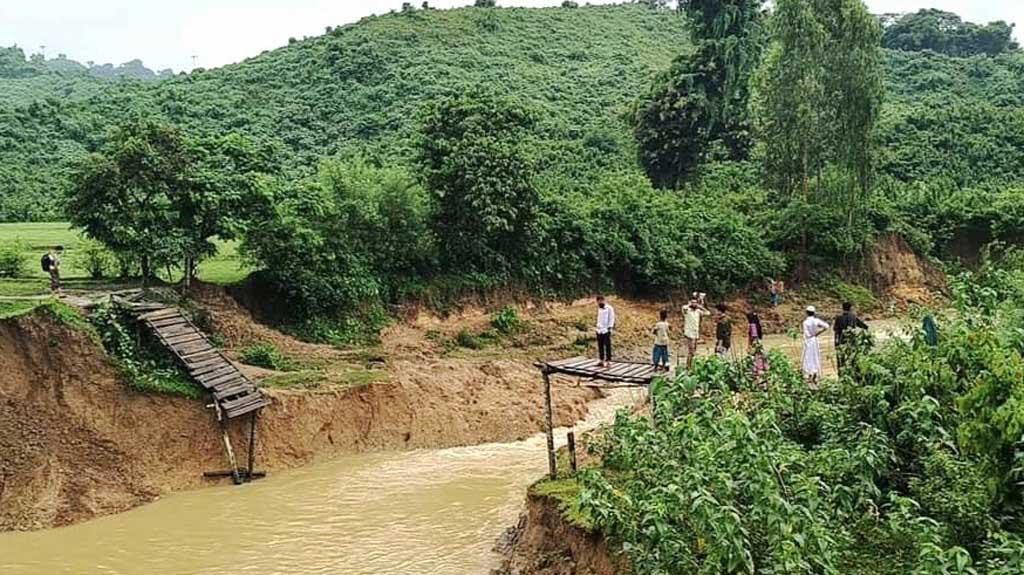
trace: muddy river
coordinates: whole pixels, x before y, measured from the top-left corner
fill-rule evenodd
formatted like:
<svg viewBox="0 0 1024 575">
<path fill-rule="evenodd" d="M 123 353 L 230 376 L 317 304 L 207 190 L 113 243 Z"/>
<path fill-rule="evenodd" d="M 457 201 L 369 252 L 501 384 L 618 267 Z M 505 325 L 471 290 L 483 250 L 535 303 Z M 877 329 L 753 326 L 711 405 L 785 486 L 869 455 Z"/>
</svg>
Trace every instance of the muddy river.
<svg viewBox="0 0 1024 575">
<path fill-rule="evenodd" d="M 174 494 L 135 510 L 59 529 L 0 535 L 0 575 L 109 574 L 258 574 L 435 575 L 486 574 L 499 561 L 492 549 L 500 533 L 515 522 L 522 508 L 526 487 L 546 472 L 543 434 L 521 442 L 446 449 L 351 456 L 277 474 L 241 487 L 224 486 Z M 613 395 L 592 404 L 590 418 L 576 427 L 578 432 L 609 420 L 617 408 L 644 400 L 643 390 L 616 390 Z M 769 336 L 767 344 L 799 357 L 799 343 L 786 335 Z M 888 321 L 871 325 L 884 335 L 898 324 Z M 566 430 L 558 430 L 557 440 L 564 443 Z M 826 359 L 831 353 L 830 345 L 825 346 Z"/>
</svg>

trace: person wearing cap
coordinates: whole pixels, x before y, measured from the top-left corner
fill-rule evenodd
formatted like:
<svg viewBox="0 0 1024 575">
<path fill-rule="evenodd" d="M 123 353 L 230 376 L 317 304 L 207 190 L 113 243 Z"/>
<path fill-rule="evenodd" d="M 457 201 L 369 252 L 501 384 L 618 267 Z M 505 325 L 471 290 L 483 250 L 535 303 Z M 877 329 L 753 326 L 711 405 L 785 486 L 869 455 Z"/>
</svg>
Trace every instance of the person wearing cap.
<svg viewBox="0 0 1024 575">
<path fill-rule="evenodd" d="M 829 324 L 817 317 L 815 306 L 807 306 L 806 311 L 806 318 L 803 323 L 802 328 L 804 340 L 802 358 L 802 371 L 805 377 L 812 386 L 816 386 L 817 382 L 822 370 L 822 362 L 818 337 L 830 328 Z"/>
</svg>

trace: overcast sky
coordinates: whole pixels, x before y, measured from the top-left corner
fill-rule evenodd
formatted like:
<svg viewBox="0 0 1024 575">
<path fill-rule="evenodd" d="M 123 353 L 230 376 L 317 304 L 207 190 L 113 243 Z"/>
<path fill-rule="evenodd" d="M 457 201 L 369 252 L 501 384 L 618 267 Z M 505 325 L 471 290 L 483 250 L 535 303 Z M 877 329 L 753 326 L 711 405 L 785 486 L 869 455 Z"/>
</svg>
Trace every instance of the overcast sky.
<svg viewBox="0 0 1024 575">
<path fill-rule="evenodd" d="M 325 27 L 353 22 L 369 14 L 381 14 L 401 6 L 403 0 L 174 0 L 0 0 L 0 46 L 19 45 L 29 53 L 39 52 L 43 45 L 48 58 L 63 53 L 76 60 L 118 64 L 134 58 L 142 59 L 149 68 L 191 69 L 194 55 L 198 66 L 213 67 L 231 63 L 286 44 L 288 38 L 323 34 Z M 1016 37 L 1024 41 L 1024 0 L 865 0 L 870 9 L 875 13 L 911 11 L 924 7 L 934 7 L 956 12 L 967 20 L 981 22 L 1001 19 L 1017 24 Z M 498 5 L 533 6 L 558 5 L 561 0 L 499 0 Z M 471 4 L 471 0 L 430 0 L 433 7 L 450 7 Z M 611 2 L 607 0 L 589 0 L 594 4 Z"/>
</svg>

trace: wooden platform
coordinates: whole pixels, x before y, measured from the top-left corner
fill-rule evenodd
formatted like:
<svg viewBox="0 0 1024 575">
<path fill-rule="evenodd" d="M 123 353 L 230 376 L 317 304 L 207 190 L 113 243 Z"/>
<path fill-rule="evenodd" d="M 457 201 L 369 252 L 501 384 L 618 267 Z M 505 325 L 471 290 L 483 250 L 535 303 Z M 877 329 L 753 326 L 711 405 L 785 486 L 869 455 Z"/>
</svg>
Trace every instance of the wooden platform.
<svg viewBox="0 0 1024 575">
<path fill-rule="evenodd" d="M 178 358 L 191 377 L 211 394 L 220 414 L 229 419 L 255 412 L 270 404 L 269 399 L 219 350 L 212 344 L 201 330 L 196 326 L 176 307 L 161 307 L 140 314 L 139 318 L 156 336 L 165 347 Z"/>
<path fill-rule="evenodd" d="M 605 382 L 641 386 L 649 385 L 653 379 L 666 373 L 662 371 L 657 371 L 654 365 L 647 363 L 613 361 L 606 367 L 601 367 L 598 359 L 578 357 L 567 359 L 538 363 L 537 367 L 547 374 L 561 374 Z"/>
</svg>

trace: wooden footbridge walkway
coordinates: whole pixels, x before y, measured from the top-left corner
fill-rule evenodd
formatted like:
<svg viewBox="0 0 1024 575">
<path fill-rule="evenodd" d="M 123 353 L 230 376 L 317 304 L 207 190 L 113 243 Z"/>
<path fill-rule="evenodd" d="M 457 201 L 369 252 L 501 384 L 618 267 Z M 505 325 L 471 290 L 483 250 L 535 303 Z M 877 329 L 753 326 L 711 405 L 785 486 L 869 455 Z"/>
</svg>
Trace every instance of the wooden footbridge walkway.
<svg viewBox="0 0 1024 575">
<path fill-rule="evenodd" d="M 649 388 L 653 380 L 666 374 L 659 371 L 655 365 L 649 363 L 614 361 L 603 364 L 597 359 L 582 357 L 575 357 L 567 359 L 539 362 L 534 365 L 541 371 L 544 385 L 545 421 L 549 474 L 552 479 L 557 479 L 557 469 L 555 453 L 551 381 L 552 376 L 559 375 L 575 378 L 582 383 L 586 380 L 588 386 L 600 388 L 633 387 Z M 568 439 L 571 464 L 575 472 L 576 463 L 574 434 L 570 432 Z M 651 408 L 654 412 L 653 396 L 647 395 L 652 404 Z"/>
<path fill-rule="evenodd" d="M 208 339 L 177 307 L 167 307 L 141 314 L 139 318 L 153 333 L 157 338 L 183 365 L 191 377 L 212 395 L 219 417 L 231 419 L 260 410 L 271 403 L 265 395 L 218 349 Z"/>
<path fill-rule="evenodd" d="M 141 325 L 151 331 L 159 343 L 177 359 L 194 381 L 210 393 L 212 400 L 210 405 L 215 411 L 230 469 L 205 473 L 205 477 L 231 477 L 237 485 L 266 475 L 254 470 L 257 420 L 259 412 L 271 403 L 269 398 L 221 351 L 209 339 L 178 307 L 152 303 L 146 303 L 118 297 L 113 299 L 118 305 L 136 315 Z M 249 415 L 248 467 L 240 467 L 230 440 L 228 422 L 245 415 Z"/>
</svg>

